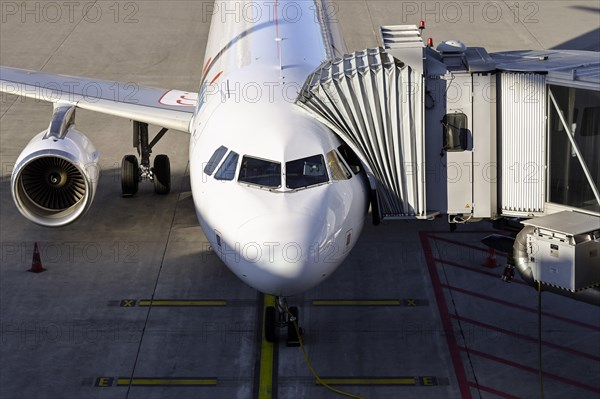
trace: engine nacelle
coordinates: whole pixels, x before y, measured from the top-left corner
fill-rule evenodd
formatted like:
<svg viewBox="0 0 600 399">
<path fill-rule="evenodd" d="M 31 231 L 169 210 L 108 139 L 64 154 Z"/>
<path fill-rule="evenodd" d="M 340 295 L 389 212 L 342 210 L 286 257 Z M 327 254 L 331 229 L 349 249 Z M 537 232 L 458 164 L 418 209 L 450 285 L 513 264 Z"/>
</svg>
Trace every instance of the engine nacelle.
<svg viewBox="0 0 600 399">
<path fill-rule="evenodd" d="M 63 226 L 74 221 L 88 210 L 94 198 L 100 173 L 97 149 L 87 137 L 70 125 L 63 132 L 60 137 L 48 134 L 48 130 L 36 135 L 29 143 L 17 159 L 11 178 L 12 195 L 16 205 L 23 216 L 37 224 L 49 227 Z"/>
</svg>

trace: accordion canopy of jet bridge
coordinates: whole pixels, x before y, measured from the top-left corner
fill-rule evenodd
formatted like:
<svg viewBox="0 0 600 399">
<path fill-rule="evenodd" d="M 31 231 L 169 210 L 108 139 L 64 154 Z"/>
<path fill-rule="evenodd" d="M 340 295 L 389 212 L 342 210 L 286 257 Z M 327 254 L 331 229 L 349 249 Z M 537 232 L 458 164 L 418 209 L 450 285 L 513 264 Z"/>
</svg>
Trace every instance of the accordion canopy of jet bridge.
<svg viewBox="0 0 600 399">
<path fill-rule="evenodd" d="M 329 127 L 347 143 L 361 160 L 366 169 L 374 195 L 372 199 L 374 219 L 379 218 L 429 218 L 435 216 L 426 210 L 425 174 L 422 166 L 425 165 L 425 145 L 423 131 L 422 73 L 396 59 L 381 48 L 372 48 L 346 55 L 343 59 L 328 60 L 307 78 L 296 103 Z"/>
</svg>

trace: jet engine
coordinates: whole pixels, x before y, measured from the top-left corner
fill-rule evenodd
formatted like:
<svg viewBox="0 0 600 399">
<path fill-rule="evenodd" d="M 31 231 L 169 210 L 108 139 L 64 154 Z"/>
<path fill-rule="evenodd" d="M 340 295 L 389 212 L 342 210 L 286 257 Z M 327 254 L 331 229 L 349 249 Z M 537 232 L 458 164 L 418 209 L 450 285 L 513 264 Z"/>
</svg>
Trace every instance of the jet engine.
<svg viewBox="0 0 600 399">
<path fill-rule="evenodd" d="M 75 106 L 55 106 L 53 118 L 48 129 L 35 136 L 24 149 L 17 160 L 11 176 L 11 188 L 14 201 L 21 214 L 33 222 L 43 226 L 52 227 L 64 226 L 74 221 L 88 210 L 93 200 L 96 190 L 99 176 L 98 151 L 89 139 L 73 127 Z"/>
</svg>

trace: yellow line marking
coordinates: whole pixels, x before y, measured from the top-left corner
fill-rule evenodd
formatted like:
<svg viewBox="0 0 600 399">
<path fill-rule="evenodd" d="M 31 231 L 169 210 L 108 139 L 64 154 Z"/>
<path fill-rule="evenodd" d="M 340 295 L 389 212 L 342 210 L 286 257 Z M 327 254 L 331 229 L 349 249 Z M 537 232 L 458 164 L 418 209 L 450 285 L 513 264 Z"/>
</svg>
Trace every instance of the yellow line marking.
<svg viewBox="0 0 600 399">
<path fill-rule="evenodd" d="M 226 306 L 228 301 L 220 300 L 140 300 L 137 305 L 141 307 L 156 306 L 170 306 L 190 307 L 213 306 Z"/>
<path fill-rule="evenodd" d="M 262 336 L 261 350 L 260 367 L 260 373 L 259 386 L 258 399 L 272 399 L 273 372 L 274 344 L 267 341 L 265 337 L 265 313 L 268 306 L 275 306 L 275 297 L 271 295 L 265 295 L 264 298 L 263 317 Z"/>
<path fill-rule="evenodd" d="M 314 300 L 312 305 L 319 306 L 402 306 L 402 300 Z"/>
<path fill-rule="evenodd" d="M 417 385 L 417 380 L 414 378 L 321 378 L 322 382 L 329 385 Z M 317 385 L 320 385 L 318 381 L 317 380 Z"/>
<path fill-rule="evenodd" d="M 207 378 L 202 378 L 198 379 L 192 378 L 132 378 L 134 379 L 126 378 L 118 378 L 116 386 L 126 386 L 130 385 L 135 386 L 217 386 L 217 379 Z"/>
</svg>

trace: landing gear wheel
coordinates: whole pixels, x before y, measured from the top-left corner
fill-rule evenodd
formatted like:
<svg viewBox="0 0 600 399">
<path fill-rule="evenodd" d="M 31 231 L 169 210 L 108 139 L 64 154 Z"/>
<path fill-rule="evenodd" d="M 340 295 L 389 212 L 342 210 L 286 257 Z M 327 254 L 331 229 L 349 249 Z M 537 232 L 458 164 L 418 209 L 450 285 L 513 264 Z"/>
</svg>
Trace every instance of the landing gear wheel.
<svg viewBox="0 0 600 399">
<path fill-rule="evenodd" d="M 168 156 L 160 154 L 156 156 L 154 160 L 153 174 L 154 188 L 155 193 L 164 195 L 170 192 L 171 179 L 170 178 L 170 162 Z"/>
<path fill-rule="evenodd" d="M 300 346 L 300 338 L 298 332 L 302 335 L 302 331 L 298 326 L 298 331 L 296 328 L 298 325 L 298 316 L 299 312 L 297 307 L 289 307 L 289 313 L 288 330 L 286 346 L 291 347 L 296 347 Z"/>
<path fill-rule="evenodd" d="M 276 332 L 277 326 L 276 309 L 272 306 L 268 306 L 265 311 L 265 321 L 264 319 L 265 327 L 264 325 L 265 331 L 265 338 L 267 342 L 273 343 L 277 341 Z"/>
<path fill-rule="evenodd" d="M 138 161 L 136 156 L 132 155 L 127 155 L 122 159 L 121 174 L 121 179 L 122 197 L 131 197 L 136 194 L 138 190 L 139 180 L 139 166 Z"/>
</svg>

